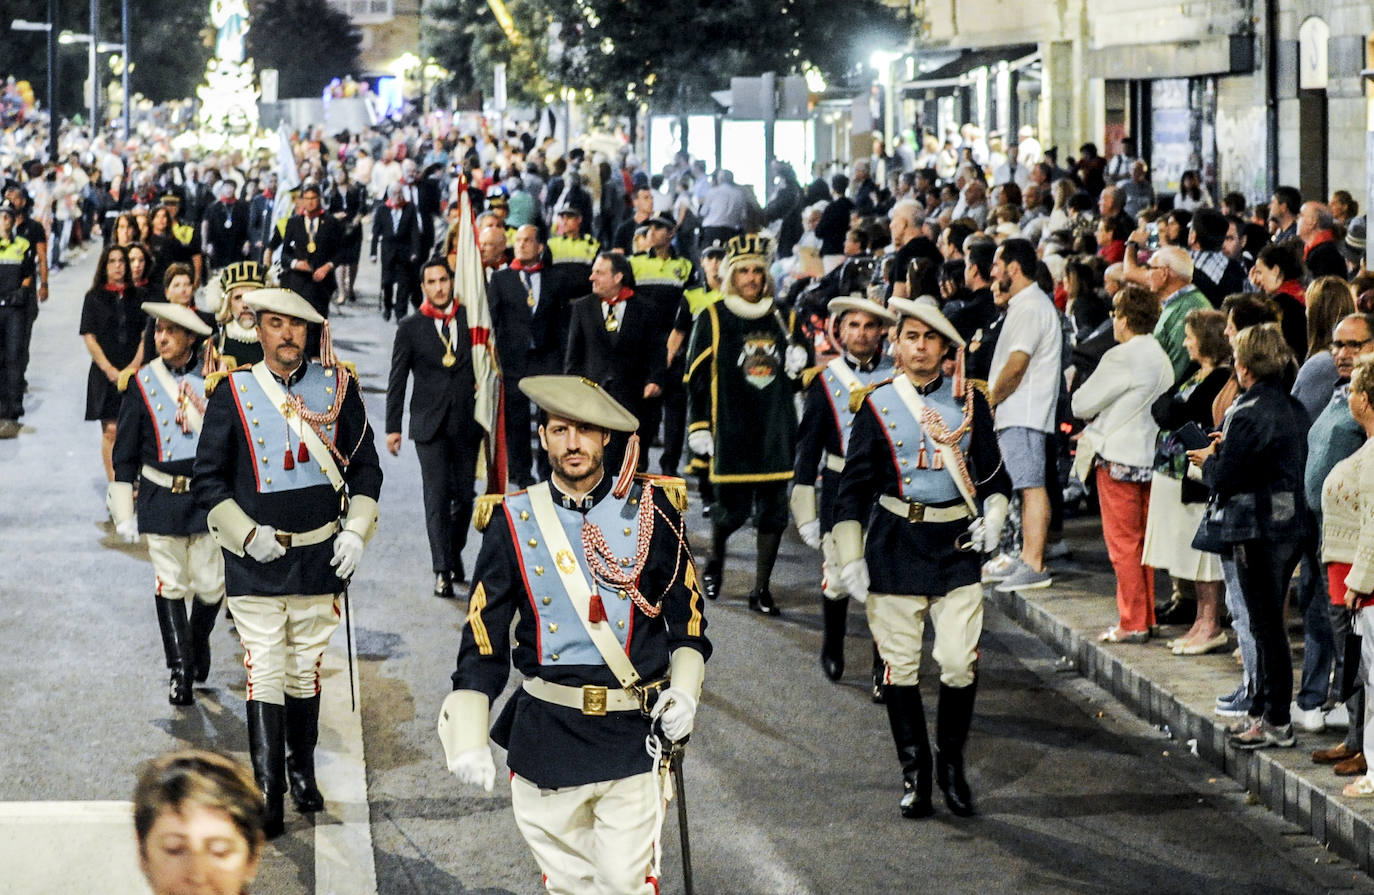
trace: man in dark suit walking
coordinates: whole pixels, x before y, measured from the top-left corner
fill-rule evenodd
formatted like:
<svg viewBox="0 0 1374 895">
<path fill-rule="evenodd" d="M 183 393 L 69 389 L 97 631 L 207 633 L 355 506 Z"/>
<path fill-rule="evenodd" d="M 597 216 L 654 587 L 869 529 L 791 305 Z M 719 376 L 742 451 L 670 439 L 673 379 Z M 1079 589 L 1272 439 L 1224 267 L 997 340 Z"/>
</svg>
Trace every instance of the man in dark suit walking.
<svg viewBox="0 0 1374 895">
<path fill-rule="evenodd" d="M 402 444 L 401 426 L 408 380 L 413 375 L 415 384 L 410 403 L 410 438 L 414 441 L 421 470 L 427 533 L 435 576 L 434 595 L 453 598 L 453 582 L 466 580 L 461 554 L 465 546 L 473 507 L 475 471 L 482 431 L 474 419 L 476 389 L 466 311 L 453 297 L 452 275 L 445 260 L 427 261 L 421 272 L 424 296 L 419 312 L 400 322 L 395 337 L 386 400 L 386 444 L 392 455 L 398 455 Z"/>
<path fill-rule="evenodd" d="M 221 181 L 216 187 L 217 201 L 207 209 L 202 225 L 202 245 L 209 260 L 209 271 L 214 272 L 226 266 L 245 260 L 248 240 L 249 210 L 238 202 L 232 181 Z"/>
<path fill-rule="evenodd" d="M 592 294 L 572 302 L 564 373 L 585 377 L 600 385 L 617 401 L 638 417 L 642 411 L 644 401 L 661 395 L 666 372 L 666 342 L 658 325 L 657 309 L 635 296 L 635 280 L 629 259 L 620 253 L 604 252 L 596 258 L 590 278 Z M 605 453 L 607 469 L 617 469 L 622 461 L 628 435 L 614 432 Z"/>
<path fill-rule="evenodd" d="M 515 258 L 510 266 L 494 272 L 488 285 L 488 298 L 492 316 L 492 328 L 504 382 L 508 466 L 511 483 L 523 488 L 533 483 L 530 418 L 530 402 L 518 388 L 518 381 L 525 376 L 561 373 L 564 350 L 563 335 L 567 327 L 568 309 L 557 283 L 558 274 L 542 264 L 544 248 L 537 226 L 531 224 L 517 228 L 514 247 Z M 540 478 L 548 476 L 547 459 L 540 454 Z"/>
<path fill-rule="evenodd" d="M 301 192 L 300 206 L 301 212 L 291 217 L 286 224 L 281 249 L 281 284 L 305 298 L 322 317 L 328 318 L 331 298 L 337 287 L 333 273 L 342 245 L 342 227 L 337 220 L 324 213 L 319 187 L 309 184 Z M 307 334 L 307 357 L 317 357 L 319 352 L 320 327 L 312 324 Z"/>
<path fill-rule="evenodd" d="M 422 176 L 415 161 L 408 159 L 402 163 L 402 179 L 400 183 L 403 197 L 414 209 L 421 229 L 422 257 L 427 257 L 433 248 L 435 237 L 435 220 L 441 212 L 441 200 L 439 183 L 432 175 L 434 168 L 428 169 Z"/>
<path fill-rule="evenodd" d="M 380 244 L 382 304 L 382 317 L 389 320 L 394 308 L 397 322 L 407 313 L 410 306 L 418 297 L 418 266 L 422 257 L 422 231 L 414 206 L 404 199 L 401 183 L 388 187 L 385 205 L 377 207 L 373 221 L 370 256 L 374 262 L 378 260 Z"/>
</svg>

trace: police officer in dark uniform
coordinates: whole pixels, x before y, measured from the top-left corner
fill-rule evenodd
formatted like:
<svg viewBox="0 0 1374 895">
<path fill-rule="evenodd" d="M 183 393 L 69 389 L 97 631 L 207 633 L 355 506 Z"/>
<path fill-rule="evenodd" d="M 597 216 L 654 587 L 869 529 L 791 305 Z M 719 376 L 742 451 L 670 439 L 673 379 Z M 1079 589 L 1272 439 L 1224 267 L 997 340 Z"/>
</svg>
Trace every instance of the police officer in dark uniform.
<svg viewBox="0 0 1374 895">
<path fill-rule="evenodd" d="M 821 367 L 809 369 L 802 375 L 806 386 L 802 418 L 799 426 L 795 481 L 789 502 L 801 538 L 808 546 L 822 551 L 823 634 L 821 664 L 828 679 L 839 681 L 844 669 L 844 640 L 849 599 L 840 581 L 832 534 L 836 496 L 855 412 L 850 410 L 850 396 L 893 376 L 893 362 L 883 352 L 884 334 L 898 318 L 880 303 L 870 300 L 860 293 L 832 299 L 826 306 L 844 352 Z M 815 484 L 819 476 L 821 484 L 819 495 Z"/>
<path fill-rule="evenodd" d="M 156 358 L 120 382 L 123 395 L 112 458 L 115 475 L 107 490 L 107 504 L 118 535 L 131 544 L 144 534 L 155 574 L 157 615 L 170 676 L 168 698 L 172 705 L 193 704 L 192 683 L 207 681 L 210 668 L 210 638 L 224 593 L 224 566 L 219 547 L 209 535 L 204 508 L 198 507 L 189 489 L 205 411 L 205 378 L 197 343 L 212 331 L 193 309 L 175 304 L 147 302 L 140 307 L 155 321 Z M 193 597 L 189 621 L 185 598 Z M 135 512 L 134 485 L 138 483 L 137 508 Z"/>
<path fill-rule="evenodd" d="M 0 438 L 13 438 L 21 432 L 18 419 L 21 414 L 24 389 L 24 360 L 29 333 L 29 298 L 34 276 L 34 252 L 30 241 L 15 231 L 18 210 L 9 203 L 0 204 Z"/>
<path fill-rule="evenodd" d="M 223 552 L 229 606 L 247 656 L 249 746 L 255 777 L 266 798 L 266 826 L 269 837 L 283 831 L 283 800 L 287 782 L 298 812 L 319 811 L 325 802 L 315 783 L 314 760 L 320 706 L 318 664 L 341 615 L 339 601 L 375 528 L 382 474 L 356 377 L 328 351 L 319 363 L 305 360 L 306 323 L 324 321 L 301 297 L 286 289 L 262 289 L 248 294 L 246 301 L 257 313 L 264 360 L 250 367 L 213 375 L 206 388 L 210 394 L 191 487 Z"/>
<path fill-rule="evenodd" d="M 666 344 L 684 300 L 684 293 L 695 272 L 691 261 L 677 255 L 671 243 L 677 223 L 665 213 L 648 219 L 648 245 L 645 251 L 630 257 L 638 294 L 656 308 L 661 336 Z M 662 396 L 646 403 L 643 424 L 646 435 L 650 437 L 658 430 L 660 419 L 663 424 L 663 451 L 660 461 L 660 469 L 664 475 L 676 476 L 684 442 L 686 417 L 686 395 L 683 379 L 685 368 L 683 352 L 678 352 L 668 367 Z M 647 462 L 647 453 L 642 459 L 641 467 Z"/>
<path fill-rule="evenodd" d="M 932 654 L 941 671 L 936 740 L 936 776 L 951 812 L 964 817 L 975 812 L 962 760 L 976 692 L 975 668 L 983 614 L 980 556 L 996 547 L 1006 515 L 1011 482 L 1003 466 L 985 397 L 961 380 L 963 338 L 934 305 L 893 297 L 887 307 L 901 316 L 894 330 L 895 364 L 903 373 L 869 393 L 855 417 L 839 487 L 833 533 L 841 580 L 852 597 L 866 602 L 868 621 L 888 670 L 887 711 L 903 774 L 902 816 L 914 819 L 931 815 L 931 755 L 918 681 L 924 625 L 927 614 L 936 630 Z M 960 348 L 952 379 L 941 374 L 947 355 Z"/>
<path fill-rule="evenodd" d="M 658 892 L 656 845 L 662 818 L 661 764 L 645 750 L 654 717 L 668 740 L 678 741 L 690 734 L 710 646 L 694 566 L 684 534 L 685 486 L 680 479 L 624 475 L 616 482 L 601 461 L 611 430 L 634 431 L 638 421 L 599 386 L 574 376 L 535 376 L 521 381 L 521 389 L 540 409 L 539 436 L 552 462 L 552 479 L 506 497 L 486 526 L 452 685 L 438 723 L 448 765 L 461 781 L 492 789 L 496 770 L 488 743 L 489 704 L 504 691 L 512 663 L 524 679 L 489 733 L 507 751 L 514 817 L 553 893 L 609 892 L 644 895 Z"/>
</svg>

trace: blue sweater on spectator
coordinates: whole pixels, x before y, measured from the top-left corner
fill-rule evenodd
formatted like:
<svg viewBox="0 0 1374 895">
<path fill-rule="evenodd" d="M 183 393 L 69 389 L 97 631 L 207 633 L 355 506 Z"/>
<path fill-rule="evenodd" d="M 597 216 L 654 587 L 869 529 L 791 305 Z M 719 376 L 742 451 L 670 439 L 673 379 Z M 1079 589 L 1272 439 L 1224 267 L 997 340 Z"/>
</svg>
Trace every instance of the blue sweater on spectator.
<svg viewBox="0 0 1374 895">
<path fill-rule="evenodd" d="M 1326 406 L 1313 422 L 1308 432 L 1308 449 L 1304 480 L 1305 492 L 1309 508 L 1315 513 L 1320 514 L 1322 488 L 1326 478 L 1337 463 L 1353 454 L 1364 444 L 1365 436 L 1363 429 L 1353 418 L 1348 406 L 1349 384 L 1337 388 Z"/>
</svg>

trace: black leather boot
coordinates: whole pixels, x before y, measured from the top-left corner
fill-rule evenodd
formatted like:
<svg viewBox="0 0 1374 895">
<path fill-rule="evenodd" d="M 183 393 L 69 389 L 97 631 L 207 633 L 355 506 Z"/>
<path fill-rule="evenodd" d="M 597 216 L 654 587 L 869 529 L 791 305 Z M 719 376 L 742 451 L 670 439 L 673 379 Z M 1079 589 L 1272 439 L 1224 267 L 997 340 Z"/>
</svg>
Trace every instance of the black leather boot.
<svg viewBox="0 0 1374 895">
<path fill-rule="evenodd" d="M 302 699 L 285 696 L 285 709 L 286 774 L 293 803 L 299 813 L 312 813 L 324 809 L 324 799 L 317 786 L 315 778 L 314 752 L 318 739 L 318 723 L 320 707 L 320 695 L 307 699 Z"/>
<path fill-rule="evenodd" d="M 194 671 L 190 630 L 185 603 L 180 599 L 167 599 L 156 597 L 155 602 L 167 666 L 170 670 L 168 697 L 170 705 L 185 706 L 193 704 L 192 680 Z"/>
<path fill-rule="evenodd" d="M 190 623 L 195 682 L 202 683 L 208 679 L 211 665 L 211 655 L 210 638 L 216 622 L 220 603 L 205 603 L 193 598 L 190 618 Z"/>
<path fill-rule="evenodd" d="M 719 596 L 722 583 L 728 534 L 713 526 L 711 549 L 702 572 L 702 590 L 708 600 L 716 600 Z"/>
<path fill-rule="evenodd" d="M 749 606 L 751 610 L 772 616 L 780 615 L 780 608 L 774 603 L 770 588 L 771 577 L 782 538 L 782 532 L 767 532 L 759 531 L 756 537 L 757 546 L 755 584 L 749 595 Z"/>
<path fill-rule="evenodd" d="M 251 763 L 256 781 L 264 797 L 264 834 L 270 840 L 284 833 L 285 757 L 285 745 L 283 734 L 284 707 L 251 699 L 246 705 Z"/>
<path fill-rule="evenodd" d="M 822 596 L 823 618 L 823 636 L 820 662 L 826 677 L 832 681 L 837 681 L 842 677 L 844 669 L 844 638 L 846 633 L 849 598 L 832 599 Z"/>
<path fill-rule="evenodd" d="M 892 686 L 887 687 L 887 712 L 902 771 L 903 793 L 899 805 L 902 816 L 911 819 L 925 818 L 933 815 L 931 753 L 921 694 L 917 686 Z"/>
<path fill-rule="evenodd" d="M 872 684 L 871 699 L 874 704 L 883 704 L 886 700 L 886 691 L 887 687 L 885 683 L 886 673 L 886 666 L 878 649 L 876 642 L 873 643 Z"/>
<path fill-rule="evenodd" d="M 965 776 L 963 752 L 972 717 L 976 688 L 976 681 L 964 688 L 954 688 L 941 684 L 937 714 L 936 757 L 937 782 L 945 795 L 947 805 L 953 814 L 963 817 L 972 816 L 975 812 L 969 784 Z"/>
</svg>

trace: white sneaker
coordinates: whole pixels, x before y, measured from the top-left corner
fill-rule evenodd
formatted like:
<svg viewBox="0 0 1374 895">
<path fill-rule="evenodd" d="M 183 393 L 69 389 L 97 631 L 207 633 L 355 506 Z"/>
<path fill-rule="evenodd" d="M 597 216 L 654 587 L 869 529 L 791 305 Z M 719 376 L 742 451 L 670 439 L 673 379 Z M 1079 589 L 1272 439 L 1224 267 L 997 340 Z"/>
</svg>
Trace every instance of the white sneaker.
<svg viewBox="0 0 1374 895">
<path fill-rule="evenodd" d="M 1335 707 L 1324 713 L 1324 722 L 1327 728 L 1335 728 L 1348 729 L 1349 725 L 1349 715 L 1347 706 L 1343 703 L 1338 703 Z"/>
<path fill-rule="evenodd" d="M 1019 558 L 1002 553 L 984 564 L 982 568 L 982 582 L 987 583 L 992 583 L 1004 580 L 1016 571 L 1020 563 Z"/>
<path fill-rule="evenodd" d="M 1308 710 L 1301 709 L 1295 701 L 1290 706 L 1292 722 L 1299 730 L 1310 733 L 1319 733 L 1325 730 L 1326 725 L 1321 707 Z"/>
</svg>

